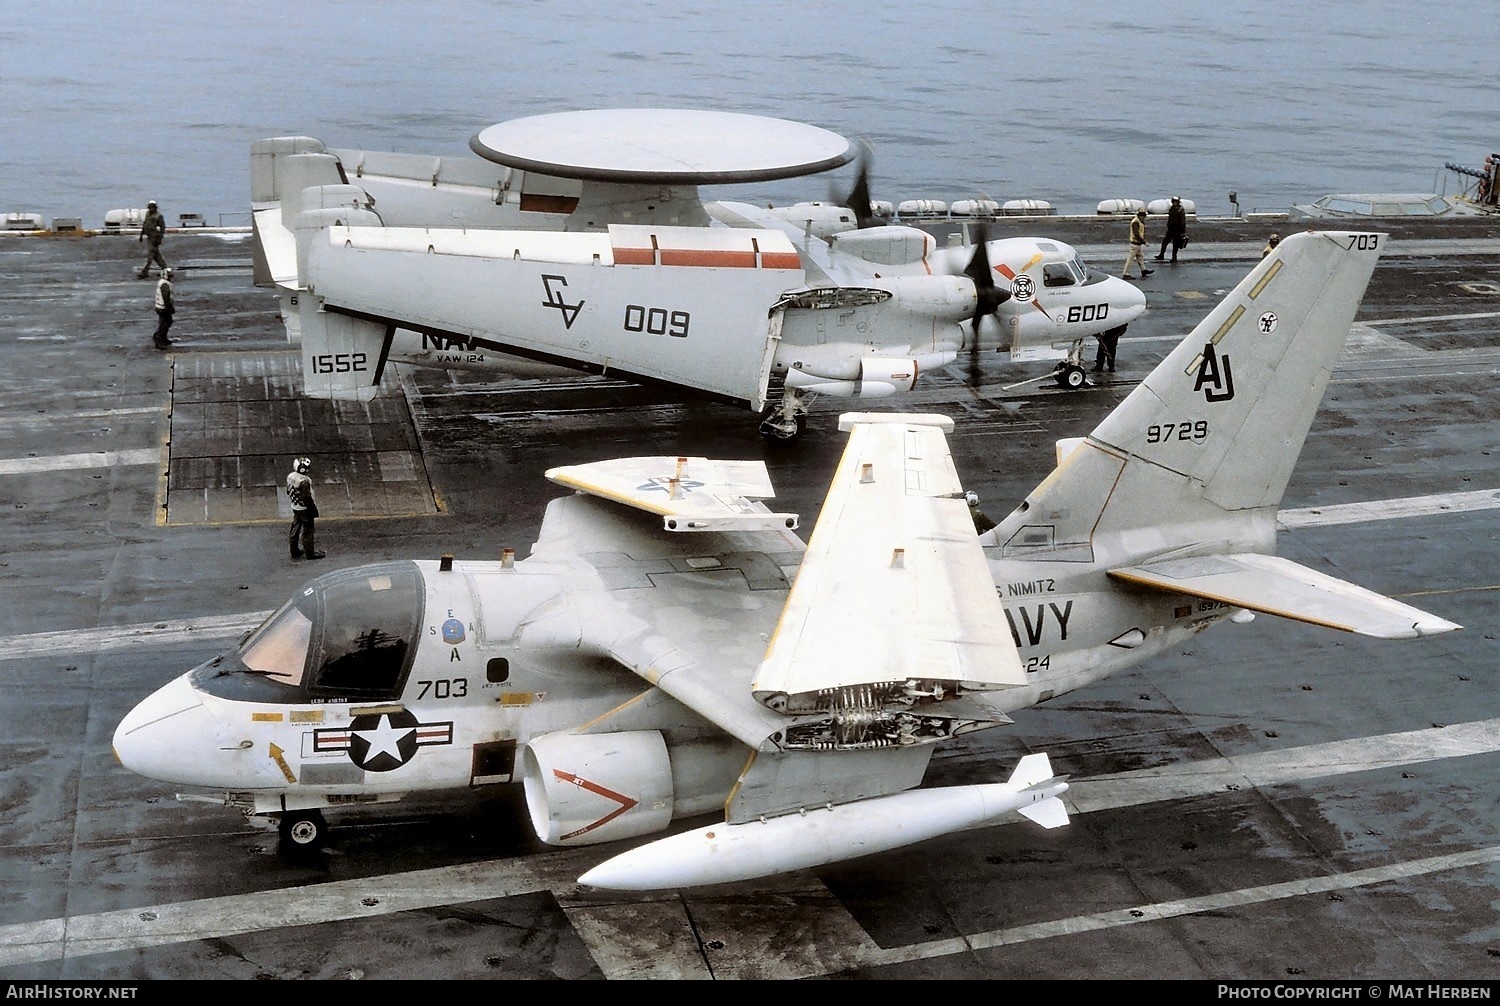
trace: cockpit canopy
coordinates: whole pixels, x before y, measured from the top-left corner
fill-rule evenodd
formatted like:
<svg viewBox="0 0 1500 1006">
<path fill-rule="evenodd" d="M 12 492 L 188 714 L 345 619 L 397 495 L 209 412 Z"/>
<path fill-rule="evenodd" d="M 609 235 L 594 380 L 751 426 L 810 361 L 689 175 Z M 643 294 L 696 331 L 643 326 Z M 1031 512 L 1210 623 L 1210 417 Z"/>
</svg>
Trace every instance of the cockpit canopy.
<svg viewBox="0 0 1500 1006">
<path fill-rule="evenodd" d="M 1106 276 L 1090 269 L 1072 247 L 1049 241 L 1038 241 L 1037 248 L 1045 255 L 1042 270 L 1043 284 L 1045 288 L 1091 285 L 1106 280 Z"/>
<path fill-rule="evenodd" d="M 412 562 L 394 562 L 340 570 L 311 580 L 235 649 L 194 670 L 193 684 L 209 694 L 237 700 L 294 703 L 395 700 L 400 697 L 416 648 L 418 628 L 423 614 L 424 584 L 419 568 Z"/>
</svg>

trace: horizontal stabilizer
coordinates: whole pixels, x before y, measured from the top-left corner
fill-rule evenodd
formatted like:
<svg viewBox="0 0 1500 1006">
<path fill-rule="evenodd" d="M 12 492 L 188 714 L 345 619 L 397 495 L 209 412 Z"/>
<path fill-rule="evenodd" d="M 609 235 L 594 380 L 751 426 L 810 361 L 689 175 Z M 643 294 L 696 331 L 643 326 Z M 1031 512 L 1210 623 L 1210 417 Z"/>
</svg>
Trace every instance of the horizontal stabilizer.
<svg viewBox="0 0 1500 1006">
<path fill-rule="evenodd" d="M 775 496 L 764 461 L 717 461 L 708 459 L 664 456 L 619 459 L 548 469 L 547 478 L 564 486 L 664 517 L 665 530 L 682 531 L 795 529 L 799 523 L 797 514 L 771 512 L 758 501 Z"/>
<path fill-rule="evenodd" d="M 1115 579 L 1177 593 L 1186 594 L 1299 621 L 1379 638 L 1412 638 L 1456 630 L 1459 625 L 1387 597 L 1276 556 L 1246 553 L 1174 559 L 1108 570 Z"/>
<path fill-rule="evenodd" d="M 1048 829 L 1053 829 L 1069 824 L 1070 820 L 1063 802 L 1054 796 L 1040 802 L 1019 808 L 1019 813 L 1038 825 Z"/>
</svg>

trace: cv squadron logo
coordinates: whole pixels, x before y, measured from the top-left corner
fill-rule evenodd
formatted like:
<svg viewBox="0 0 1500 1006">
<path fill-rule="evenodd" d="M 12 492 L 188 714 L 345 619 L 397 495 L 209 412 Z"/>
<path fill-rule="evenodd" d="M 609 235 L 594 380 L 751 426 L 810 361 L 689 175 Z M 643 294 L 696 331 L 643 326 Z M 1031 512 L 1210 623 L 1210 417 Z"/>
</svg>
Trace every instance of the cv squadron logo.
<svg viewBox="0 0 1500 1006">
<path fill-rule="evenodd" d="M 1212 342 L 1205 344 L 1194 386 L 1194 391 L 1203 391 L 1207 402 L 1228 401 L 1234 397 L 1234 390 L 1230 360 L 1227 355 L 1219 356 Z"/>
<path fill-rule="evenodd" d="M 563 298 L 563 290 L 568 284 L 565 276 L 544 274 L 541 277 L 547 297 L 542 303 L 543 306 L 557 309 L 563 318 L 566 330 L 570 328 L 585 302 L 581 300 L 573 304 L 567 303 Z"/>
<path fill-rule="evenodd" d="M 453 722 L 420 724 L 413 714 L 405 710 L 398 710 L 394 712 L 355 716 L 348 728 L 314 730 L 313 752 L 347 751 L 352 762 L 366 771 L 385 772 L 400 768 L 412 759 L 419 747 L 452 744 Z"/>
</svg>

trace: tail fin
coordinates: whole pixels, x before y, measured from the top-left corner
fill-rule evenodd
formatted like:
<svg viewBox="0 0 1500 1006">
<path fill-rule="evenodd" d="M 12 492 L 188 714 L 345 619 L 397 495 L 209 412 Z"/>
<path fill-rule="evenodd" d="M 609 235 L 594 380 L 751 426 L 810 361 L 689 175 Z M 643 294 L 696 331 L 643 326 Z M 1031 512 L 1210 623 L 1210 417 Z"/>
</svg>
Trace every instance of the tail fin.
<svg viewBox="0 0 1500 1006">
<path fill-rule="evenodd" d="M 1291 237 L 1261 263 L 1240 284 L 1094 433 L 1090 439 L 1188 477 L 1208 500 L 1227 510 L 1278 506 L 1387 236 L 1373 233 L 1307 232 Z"/>
<path fill-rule="evenodd" d="M 1030 786 L 1053 779 L 1054 773 L 1050 764 L 1050 758 L 1045 752 L 1022 756 L 1008 780 L 1009 783 Z"/>
<path fill-rule="evenodd" d="M 1192 545 L 1210 539 L 1249 551 L 1270 551 L 1274 541 L 1276 511 L 1387 235 L 1374 233 L 1308 232 L 1289 237 L 1256 267 L 1060 465 L 993 534 L 1009 555 L 1092 562 L 1100 548 L 1120 554 L 1169 551 L 1173 544 Z M 1165 527 L 1177 541 L 1163 541 Z"/>
<path fill-rule="evenodd" d="M 257 140 L 251 146 L 251 188 L 256 285 L 275 285 L 289 342 L 302 345 L 304 393 L 311 397 L 368 400 L 376 394 L 392 332 L 384 323 L 331 314 L 307 287 L 309 249 L 313 241 L 326 240 L 325 229 L 332 225 L 381 225 L 367 192 L 349 183 L 341 162 L 317 138 L 294 136 Z"/>
<path fill-rule="evenodd" d="M 324 310 L 320 299 L 304 293 L 297 307 L 300 320 L 304 394 L 316 398 L 367 401 L 375 397 L 378 391 L 394 326 Z"/>
<path fill-rule="evenodd" d="M 1013 786 L 1060 792 L 1066 791 L 1065 780 L 1054 775 L 1049 758 L 1044 752 L 1025 756 L 1020 760 L 1008 781 Z M 1053 794 L 1034 803 L 1023 804 L 1017 808 L 1019 813 L 1045 828 L 1051 829 L 1067 825 L 1069 820 L 1065 804 Z"/>
</svg>

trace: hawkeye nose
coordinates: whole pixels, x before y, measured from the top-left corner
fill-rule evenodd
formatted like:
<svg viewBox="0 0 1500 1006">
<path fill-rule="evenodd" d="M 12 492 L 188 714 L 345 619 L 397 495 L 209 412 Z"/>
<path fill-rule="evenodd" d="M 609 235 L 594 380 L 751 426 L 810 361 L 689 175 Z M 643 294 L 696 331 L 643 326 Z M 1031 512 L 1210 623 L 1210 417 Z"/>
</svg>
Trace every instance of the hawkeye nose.
<svg viewBox="0 0 1500 1006">
<path fill-rule="evenodd" d="M 1110 305 L 1110 321 L 1123 325 L 1135 320 L 1146 312 L 1147 302 L 1145 293 L 1135 284 L 1115 276 L 1108 276 L 1104 281 L 1104 290 L 1106 298 Z"/>
</svg>

